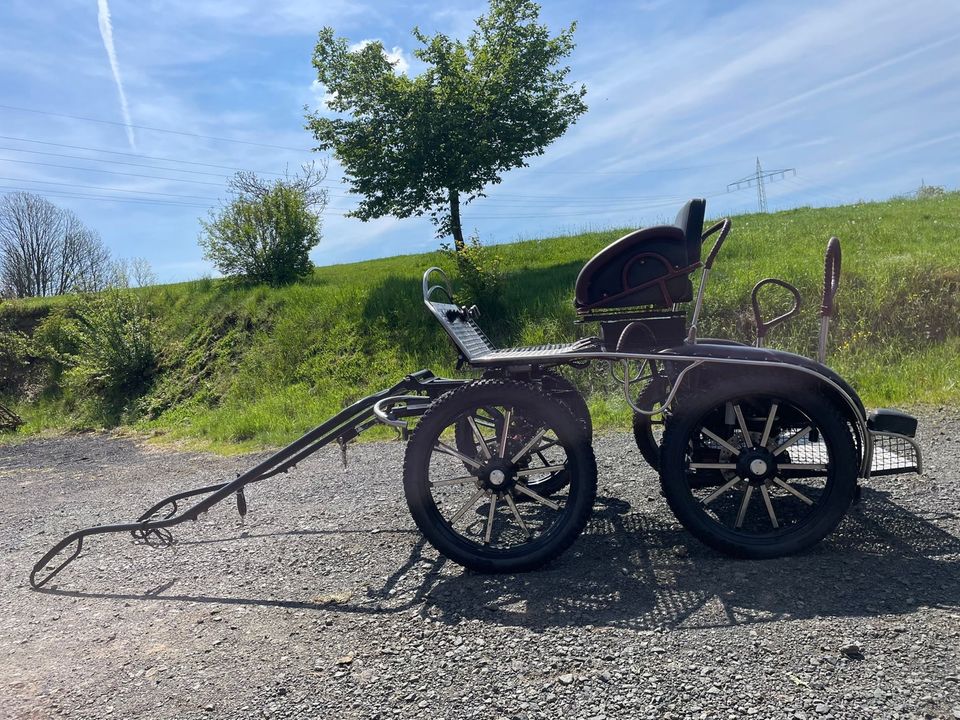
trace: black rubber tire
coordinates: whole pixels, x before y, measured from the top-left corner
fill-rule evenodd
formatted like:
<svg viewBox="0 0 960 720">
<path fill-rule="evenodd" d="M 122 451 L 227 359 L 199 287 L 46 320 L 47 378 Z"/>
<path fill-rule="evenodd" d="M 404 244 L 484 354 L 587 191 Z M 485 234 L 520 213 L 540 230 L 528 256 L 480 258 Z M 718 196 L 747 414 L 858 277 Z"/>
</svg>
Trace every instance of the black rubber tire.
<svg viewBox="0 0 960 720">
<path fill-rule="evenodd" d="M 541 567 L 561 554 L 575 541 L 587 524 L 596 495 L 597 473 L 593 449 L 582 425 L 560 401 L 525 383 L 496 380 L 481 380 L 463 386 L 444 395 L 433 403 L 418 424 L 406 448 L 403 478 L 406 500 L 414 521 L 429 542 L 444 556 L 471 570 L 488 573 L 524 572 Z M 566 471 L 570 487 L 559 517 L 545 533 L 522 545 L 506 549 L 487 547 L 470 541 L 453 531 L 436 506 L 429 486 L 428 469 L 436 438 L 463 413 L 478 408 L 497 405 L 521 408 L 524 416 L 548 422 L 564 450 L 571 467 Z"/>
<path fill-rule="evenodd" d="M 858 466 L 856 445 L 846 421 L 836 406 L 813 387 L 776 377 L 755 377 L 730 381 L 712 391 L 701 393 L 685 402 L 681 413 L 674 413 L 665 431 L 661 452 L 661 480 L 663 492 L 672 511 L 683 526 L 705 544 L 723 553 L 740 558 L 765 559 L 794 554 L 810 548 L 834 530 L 850 506 L 857 489 Z M 692 493 L 684 458 L 690 446 L 690 434 L 707 414 L 721 405 L 739 398 L 762 398 L 785 400 L 805 413 L 819 428 L 821 437 L 829 449 L 831 467 L 822 493 L 804 521 L 788 531 L 766 535 L 752 535 L 721 525 L 705 513 L 699 500 Z"/>
<path fill-rule="evenodd" d="M 542 389 L 565 406 L 584 427 L 588 440 L 592 442 L 593 433 L 592 420 L 585 400 L 577 388 L 568 380 L 554 371 L 548 370 L 543 372 Z M 548 497 L 560 491 L 569 481 L 567 473 L 561 472 L 535 484 L 537 492 Z M 470 453 L 476 447 L 472 432 L 466 422 L 456 424 L 455 433 L 456 447 L 463 453 Z M 527 501 L 521 497 L 520 502 Z"/>
</svg>

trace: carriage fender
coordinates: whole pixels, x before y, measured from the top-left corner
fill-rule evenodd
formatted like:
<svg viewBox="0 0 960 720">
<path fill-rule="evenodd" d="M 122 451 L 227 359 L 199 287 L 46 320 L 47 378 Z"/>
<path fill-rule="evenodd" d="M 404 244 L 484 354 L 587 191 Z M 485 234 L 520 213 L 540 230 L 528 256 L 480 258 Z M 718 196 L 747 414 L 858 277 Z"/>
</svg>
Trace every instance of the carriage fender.
<svg viewBox="0 0 960 720">
<path fill-rule="evenodd" d="M 663 351 L 663 355 L 693 356 L 706 359 L 713 358 L 727 362 L 706 363 L 694 371 L 687 381 L 721 381 L 726 377 L 743 374 L 742 361 L 764 363 L 752 366 L 751 371 L 776 373 L 800 382 L 815 383 L 824 394 L 834 402 L 838 410 L 850 423 L 857 435 L 858 451 L 862 462 L 864 441 L 867 437 L 866 424 L 867 414 L 861 399 L 851 385 L 832 369 L 810 358 L 780 350 L 741 345 L 698 343 L 694 345 L 680 346 Z"/>
</svg>

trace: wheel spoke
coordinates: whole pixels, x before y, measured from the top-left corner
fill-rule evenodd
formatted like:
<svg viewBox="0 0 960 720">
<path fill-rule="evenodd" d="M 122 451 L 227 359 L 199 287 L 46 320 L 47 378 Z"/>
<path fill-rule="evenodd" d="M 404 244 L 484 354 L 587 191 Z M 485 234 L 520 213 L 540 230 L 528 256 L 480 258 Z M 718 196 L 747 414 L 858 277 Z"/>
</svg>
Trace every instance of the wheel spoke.
<svg viewBox="0 0 960 720">
<path fill-rule="evenodd" d="M 701 463 L 696 463 L 690 462 L 688 468 L 694 470 L 700 469 L 723 470 L 736 470 L 737 465 L 733 463 L 711 463 L 707 462 Z"/>
<path fill-rule="evenodd" d="M 525 477 L 534 474 L 546 472 L 554 472 L 566 469 L 566 464 L 561 464 L 557 465 L 549 465 L 533 468 L 526 468 L 515 471 L 518 476 Z"/>
<path fill-rule="evenodd" d="M 748 508 L 753 491 L 753 485 L 748 484 L 743 497 L 736 520 L 736 527 L 741 528 Z"/>
<path fill-rule="evenodd" d="M 807 426 L 796 433 L 773 451 L 773 455 L 776 456 L 780 454 L 789 447 L 801 439 L 803 436 L 811 431 L 811 426 Z"/>
<path fill-rule="evenodd" d="M 532 533 L 521 516 L 511 494 L 507 493 L 505 496 L 506 501 L 511 511 L 521 528 L 528 537 L 532 537 Z"/>
<path fill-rule="evenodd" d="M 485 493 L 485 489 L 479 489 L 455 515 L 448 521 L 452 527 L 467 511 L 469 511 L 475 504 Z"/>
<path fill-rule="evenodd" d="M 507 409 L 504 415 L 504 421 L 502 430 L 502 434 L 499 440 L 499 458 L 505 458 L 509 431 L 513 409 L 512 409 Z"/>
<path fill-rule="evenodd" d="M 721 495 L 728 491 L 736 485 L 741 482 L 741 478 L 735 477 L 722 486 L 702 501 L 702 505 L 707 505 Z"/>
<path fill-rule="evenodd" d="M 761 486 L 761 494 L 773 527 L 775 529 L 779 528 L 779 525 L 771 500 L 766 483 Z"/>
<path fill-rule="evenodd" d="M 551 440 L 545 444 L 537 446 L 536 448 L 533 448 L 532 452 L 537 453 L 541 453 L 545 450 L 555 446 L 559 445 L 559 441 L 555 440 Z"/>
<path fill-rule="evenodd" d="M 808 505 L 813 505 L 815 502 L 789 484 L 778 478 L 773 478 L 773 482 L 780 487 L 795 496 Z"/>
<path fill-rule="evenodd" d="M 739 456 L 740 450 L 729 444 L 729 443 L 718 436 L 706 427 L 701 427 L 701 432 L 708 437 L 716 442 L 736 456 Z"/>
<path fill-rule="evenodd" d="M 545 498 L 524 485 L 519 483 L 514 486 L 516 490 L 526 495 L 541 504 L 554 510 L 559 510 L 560 508 L 559 504 Z"/>
<path fill-rule="evenodd" d="M 769 440 L 778 407 L 778 403 L 774 402 L 771 406 L 770 412 L 767 418 L 766 422 L 760 443 L 760 446 L 765 448 Z"/>
<path fill-rule="evenodd" d="M 481 468 L 481 463 L 476 460 L 477 459 L 470 458 L 440 441 L 437 441 L 434 451 L 449 455 L 458 459 L 470 466 L 477 469 Z"/>
<path fill-rule="evenodd" d="M 537 431 L 531 439 L 524 445 L 522 449 L 515 454 L 511 459 L 511 463 L 516 463 L 532 449 L 542 438 L 547 431 L 546 426 Z"/>
<path fill-rule="evenodd" d="M 780 463 L 777 467 L 782 470 L 801 470 L 822 471 L 826 471 L 828 467 L 827 464 L 817 463 Z"/>
<path fill-rule="evenodd" d="M 430 485 L 433 487 L 443 486 L 460 485 L 470 482 L 474 482 L 478 479 L 474 476 L 467 476 L 463 477 L 460 477 L 442 480 L 430 481 Z"/>
<path fill-rule="evenodd" d="M 495 513 L 498 500 L 498 496 L 494 493 L 491 497 L 487 522 L 484 539 L 485 544 L 490 544 L 491 540 L 494 520 Z"/>
<path fill-rule="evenodd" d="M 486 440 L 478 427 L 475 419 L 472 415 L 468 415 L 467 419 L 475 438 L 479 444 L 481 452 L 486 459 L 491 459 L 491 454 Z"/>
<path fill-rule="evenodd" d="M 752 440 L 749 429 L 739 404 L 735 404 L 734 407 L 735 414 L 744 439 L 744 447 L 752 447 Z"/>
</svg>

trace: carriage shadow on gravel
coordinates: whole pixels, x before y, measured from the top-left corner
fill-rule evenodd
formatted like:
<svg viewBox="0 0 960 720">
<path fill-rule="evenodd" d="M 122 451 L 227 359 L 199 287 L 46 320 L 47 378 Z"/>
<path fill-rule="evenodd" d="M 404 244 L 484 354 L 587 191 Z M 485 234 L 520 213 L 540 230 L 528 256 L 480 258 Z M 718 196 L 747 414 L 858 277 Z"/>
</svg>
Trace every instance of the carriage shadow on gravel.
<svg viewBox="0 0 960 720">
<path fill-rule="evenodd" d="M 881 490 L 864 489 L 863 499 L 834 534 L 810 553 L 771 561 L 740 561 L 727 558 L 699 544 L 679 527 L 648 514 L 633 512 L 626 501 L 600 496 L 589 528 L 566 554 L 543 571 L 515 575 L 485 575 L 466 572 L 441 572 L 448 563 L 417 539 L 406 561 L 366 591 L 365 597 L 331 602 L 168 593 L 175 580 L 141 594 L 92 592 L 52 589 L 44 592 L 63 596 L 131 600 L 213 603 L 286 608 L 306 612 L 323 610 L 377 616 L 418 610 L 438 622 L 452 624 L 475 619 L 494 624 L 524 626 L 538 631 L 552 627 L 612 626 L 638 629 L 722 627 L 777 620 L 822 617 L 866 617 L 907 613 L 921 606 L 960 608 L 960 538 L 896 504 Z M 281 535 L 329 534 L 308 530 L 287 532 Z M 242 542 L 258 542 L 258 535 L 251 535 Z M 400 601 L 393 595 L 403 589 Z"/>
<path fill-rule="evenodd" d="M 670 627 L 719 627 L 792 618 L 871 616 L 912 612 L 919 606 L 960 608 L 960 539 L 892 502 L 885 492 L 865 488 L 862 502 L 852 510 L 836 533 L 812 551 L 798 556 L 766 561 L 738 561 L 721 555 L 696 542 L 682 529 L 646 514 L 623 512 L 621 501 L 603 500 L 586 532 L 568 554 L 549 570 L 527 576 L 468 576 L 444 579 L 429 593 L 434 615 L 449 623 L 471 618 L 530 627 L 605 625 L 645 628 Z"/>
</svg>

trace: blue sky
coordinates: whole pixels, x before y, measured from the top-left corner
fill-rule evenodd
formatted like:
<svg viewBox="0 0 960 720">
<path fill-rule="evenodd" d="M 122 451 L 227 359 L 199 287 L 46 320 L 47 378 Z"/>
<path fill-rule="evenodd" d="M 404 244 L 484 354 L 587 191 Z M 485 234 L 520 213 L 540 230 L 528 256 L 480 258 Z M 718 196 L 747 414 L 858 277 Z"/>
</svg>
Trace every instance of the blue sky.
<svg viewBox="0 0 960 720">
<path fill-rule="evenodd" d="M 751 173 L 758 155 L 766 169 L 796 167 L 797 175 L 767 186 L 770 209 L 884 198 L 927 184 L 960 187 L 960 15 L 955 0 L 788 2 L 661 0 L 591 3 L 563 0 L 544 3 L 543 20 L 556 30 L 575 19 L 579 22 L 571 78 L 587 85 L 589 112 L 528 168 L 511 171 L 500 185 L 462 211 L 465 229 L 492 243 L 586 229 L 637 226 L 671 217 L 686 197 L 707 196 L 710 216 L 755 209 L 756 191 L 726 192 L 727 184 Z M 411 27 L 466 37 L 484 2 L 405 3 L 322 0 L 109 0 L 109 27 L 97 22 L 106 0 L 3 0 L 0 9 L 0 190 L 29 189 L 73 210 L 102 236 L 116 257 L 146 257 L 163 282 L 213 274 L 197 245 L 198 220 L 221 196 L 232 167 L 277 174 L 315 157 L 301 108 L 323 102 L 310 62 L 317 29 L 327 24 L 354 42 L 379 38 L 408 73 L 417 73 Z M 314 262 L 328 264 L 436 248 L 433 225 L 421 218 L 364 222 L 341 216 L 354 205 L 332 157 L 328 179 L 331 196 Z M 113 69 L 122 79 L 126 116 Z M 115 66 L 107 52 L 111 29 Z"/>
</svg>

